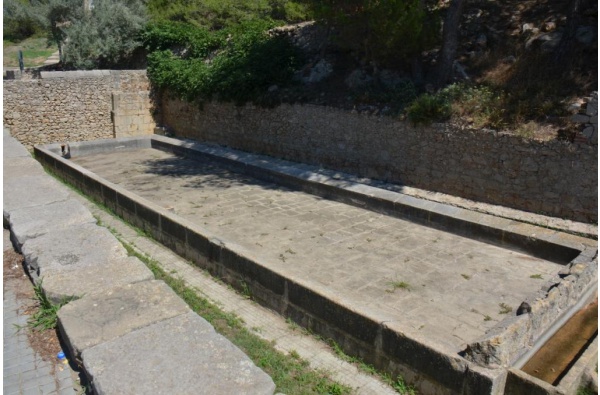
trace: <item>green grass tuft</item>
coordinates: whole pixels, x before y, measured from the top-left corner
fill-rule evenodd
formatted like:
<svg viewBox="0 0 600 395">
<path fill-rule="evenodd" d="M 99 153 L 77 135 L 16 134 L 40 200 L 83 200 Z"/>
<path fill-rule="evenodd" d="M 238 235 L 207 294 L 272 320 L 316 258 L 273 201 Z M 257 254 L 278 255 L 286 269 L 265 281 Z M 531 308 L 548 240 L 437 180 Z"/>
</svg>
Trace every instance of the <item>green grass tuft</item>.
<svg viewBox="0 0 600 395">
<path fill-rule="evenodd" d="M 58 319 L 57 314 L 61 307 L 77 298 L 73 296 L 62 299 L 58 304 L 54 304 L 46 295 L 43 291 L 42 286 L 42 279 L 34 286 L 35 299 L 38 301 L 39 307 L 38 311 L 31 316 L 28 321 L 28 327 L 34 330 L 42 331 L 56 328 Z"/>
</svg>

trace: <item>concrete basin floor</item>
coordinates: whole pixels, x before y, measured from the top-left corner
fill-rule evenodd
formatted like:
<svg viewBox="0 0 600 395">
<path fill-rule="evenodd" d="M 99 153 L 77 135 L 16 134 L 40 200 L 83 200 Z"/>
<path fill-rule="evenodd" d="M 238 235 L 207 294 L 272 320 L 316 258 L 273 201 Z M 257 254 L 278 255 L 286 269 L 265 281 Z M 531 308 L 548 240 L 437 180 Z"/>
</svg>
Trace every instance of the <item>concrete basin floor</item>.
<svg viewBox="0 0 600 395">
<path fill-rule="evenodd" d="M 358 311 L 372 312 L 396 322 L 409 334 L 414 334 L 451 353 L 460 351 L 509 314 L 513 314 L 524 299 L 538 290 L 544 282 L 561 269 L 562 265 L 370 211 L 279 186 L 216 166 L 153 149 L 93 155 L 73 158 L 74 162 L 119 185 L 250 250 L 264 264 L 292 278 L 299 278 L 318 290 L 326 289 Z"/>
</svg>

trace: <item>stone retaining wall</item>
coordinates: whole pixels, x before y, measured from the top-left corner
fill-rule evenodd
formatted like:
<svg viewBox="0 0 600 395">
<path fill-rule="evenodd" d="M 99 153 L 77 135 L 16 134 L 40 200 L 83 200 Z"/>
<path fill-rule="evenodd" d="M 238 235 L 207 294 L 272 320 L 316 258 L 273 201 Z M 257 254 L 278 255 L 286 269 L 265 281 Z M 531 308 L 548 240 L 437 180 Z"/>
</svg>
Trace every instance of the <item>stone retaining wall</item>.
<svg viewBox="0 0 600 395">
<path fill-rule="evenodd" d="M 95 70 L 91 71 L 41 72 L 41 79 L 19 80 L 4 80 L 4 125 L 10 127 L 12 135 L 23 144 L 31 149 L 33 145 L 58 142 L 81 141 L 105 138 L 114 138 L 113 111 L 119 120 L 118 131 L 126 130 L 129 136 L 133 132 L 139 134 L 151 134 L 154 126 L 151 122 L 148 110 L 151 106 L 149 91 L 150 87 L 145 71 L 120 71 Z M 144 110 L 145 115 L 125 119 L 118 116 L 132 109 L 113 106 L 113 94 L 136 94 L 138 108 Z M 126 104 L 124 100 L 116 104 Z M 124 126 L 123 121 L 129 122 Z"/>
<path fill-rule="evenodd" d="M 445 193 L 488 203 L 585 222 L 597 222 L 597 146 L 556 141 L 543 142 L 527 141 L 515 136 L 494 132 L 457 130 L 443 124 L 426 127 L 417 127 L 391 118 L 349 113 L 345 111 L 313 105 L 282 105 L 273 109 L 265 109 L 251 105 L 241 106 L 227 104 L 205 103 L 203 107 L 173 99 L 165 95 L 162 99 L 161 109 L 162 121 L 176 136 L 229 146 L 238 149 L 321 166 L 358 175 Z"/>
</svg>

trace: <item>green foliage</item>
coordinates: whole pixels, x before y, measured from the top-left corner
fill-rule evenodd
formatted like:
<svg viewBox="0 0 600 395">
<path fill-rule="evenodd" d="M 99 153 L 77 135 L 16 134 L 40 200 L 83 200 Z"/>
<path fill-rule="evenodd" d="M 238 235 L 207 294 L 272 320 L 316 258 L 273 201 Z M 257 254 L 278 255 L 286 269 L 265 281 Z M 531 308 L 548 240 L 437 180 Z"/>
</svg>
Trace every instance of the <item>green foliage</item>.
<svg viewBox="0 0 600 395">
<path fill-rule="evenodd" d="M 74 0 L 50 0 L 45 6 L 43 13 L 45 17 L 45 22 L 47 29 L 48 40 L 56 44 L 61 49 L 67 37 L 66 31 L 73 21 L 83 18 L 83 8 L 81 2 Z"/>
<path fill-rule="evenodd" d="M 505 105 L 505 95 L 502 91 L 484 85 L 452 84 L 440 91 L 439 94 L 449 99 L 453 104 L 453 114 L 459 117 L 470 118 L 474 127 L 489 127 L 499 129 L 503 127 L 505 123 L 504 109 Z"/>
<path fill-rule="evenodd" d="M 400 61 L 402 62 L 419 55 L 421 51 L 428 49 L 437 43 L 439 36 L 440 20 L 436 7 L 420 0 L 391 0 L 387 1 L 371 0 L 365 1 L 353 0 L 349 1 L 335 0 L 303 0 L 309 6 L 317 18 L 326 24 L 335 28 L 335 39 L 341 47 L 360 52 L 366 60 L 390 65 Z"/>
<path fill-rule="evenodd" d="M 157 50 L 148 56 L 148 76 L 155 85 L 168 90 L 189 101 L 216 98 L 220 100 L 241 103 L 259 99 L 266 91 L 269 86 L 275 84 L 282 86 L 290 82 L 294 71 L 301 63 L 301 55 L 285 38 L 269 36 L 266 31 L 275 25 L 270 22 L 254 20 L 246 22 L 218 32 L 212 32 L 199 28 L 195 29 L 188 25 L 185 39 L 180 39 L 176 32 L 186 29 L 184 25 L 173 23 L 165 23 L 150 26 L 143 35 L 147 48 Z M 181 56 L 177 56 L 165 48 L 174 45 L 184 49 Z"/>
<path fill-rule="evenodd" d="M 407 109 L 408 119 L 414 124 L 429 124 L 433 122 L 441 122 L 450 118 L 451 114 L 451 106 L 449 101 L 441 95 L 435 95 L 427 93 L 418 97 Z"/>
<path fill-rule="evenodd" d="M 57 324 L 57 314 L 60 308 L 67 303 L 75 298 L 73 297 L 64 299 L 60 303 L 56 304 L 52 303 L 45 294 L 42 289 L 42 280 L 34 286 L 35 297 L 39 304 L 39 309 L 32 315 L 28 321 L 28 325 L 31 329 L 40 330 L 54 329 Z"/>
<path fill-rule="evenodd" d="M 232 26 L 247 21 L 256 19 L 267 20 L 271 19 L 293 23 L 308 19 L 306 7 L 298 2 L 285 0 L 156 0 L 149 0 L 148 8 L 152 21 L 158 22 L 163 21 L 180 21 L 211 30 L 216 30 Z"/>
<path fill-rule="evenodd" d="M 427 124 L 445 121 L 452 117 L 466 119 L 476 128 L 487 127 L 499 129 L 506 125 L 507 121 L 504 108 L 506 101 L 506 96 L 501 90 L 482 85 L 472 85 L 460 83 L 450 85 L 434 94 L 427 93 L 420 96 L 406 109 L 409 120 L 415 124 Z"/>
<path fill-rule="evenodd" d="M 146 23 L 145 6 L 142 0 L 130 0 L 126 1 L 110 0 L 102 0 L 88 13 L 81 18 L 72 20 L 70 26 L 65 30 L 69 39 L 64 50 L 64 62 L 78 69 L 88 69 L 98 67 L 110 67 L 118 64 L 132 55 L 135 49 L 141 46 L 139 35 Z"/>
<path fill-rule="evenodd" d="M 5 0 L 3 3 L 3 36 L 4 40 L 16 41 L 20 41 L 30 37 L 42 34 L 44 30 L 44 26 L 43 19 L 40 19 L 39 14 L 40 4 L 36 2 L 32 2 L 19 0 Z"/>
</svg>

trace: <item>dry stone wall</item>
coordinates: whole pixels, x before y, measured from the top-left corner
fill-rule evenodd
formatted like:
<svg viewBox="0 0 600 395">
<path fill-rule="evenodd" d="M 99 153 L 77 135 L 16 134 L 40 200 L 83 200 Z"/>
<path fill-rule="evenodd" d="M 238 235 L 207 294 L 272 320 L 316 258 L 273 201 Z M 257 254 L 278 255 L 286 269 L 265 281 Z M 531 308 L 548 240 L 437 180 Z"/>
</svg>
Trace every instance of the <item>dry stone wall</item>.
<svg viewBox="0 0 600 395">
<path fill-rule="evenodd" d="M 597 222 L 597 146 L 556 141 L 541 142 L 527 141 L 512 135 L 493 132 L 457 130 L 442 124 L 429 127 L 415 127 L 407 123 L 390 118 L 349 113 L 345 111 L 313 105 L 283 105 L 273 109 L 264 109 L 252 105 L 240 106 L 205 102 L 203 108 L 164 95 L 161 106 L 162 121 L 176 136 L 229 146 L 238 149 L 321 166 L 358 175 L 450 194 L 471 199 L 584 222 Z"/>
<path fill-rule="evenodd" d="M 115 137 L 115 131 L 113 123 L 114 114 L 120 115 L 130 111 L 127 100 L 117 101 L 119 106 L 113 107 L 113 94 L 134 93 L 137 101 L 136 106 L 144 109 L 146 115 L 124 119 L 119 118 L 119 130 L 126 130 L 130 133 L 147 134 L 152 132 L 154 125 L 150 125 L 148 110 L 151 106 L 151 100 L 149 94 L 150 87 L 145 71 L 122 71 L 94 70 L 88 71 L 42 72 L 39 79 L 15 80 L 5 80 L 3 85 L 4 99 L 4 125 L 10 128 L 12 136 L 30 149 L 36 144 L 44 144 L 58 142 L 80 141 Z M 143 123 L 145 127 L 136 127 Z M 129 126 L 123 123 L 130 122 Z"/>
</svg>

